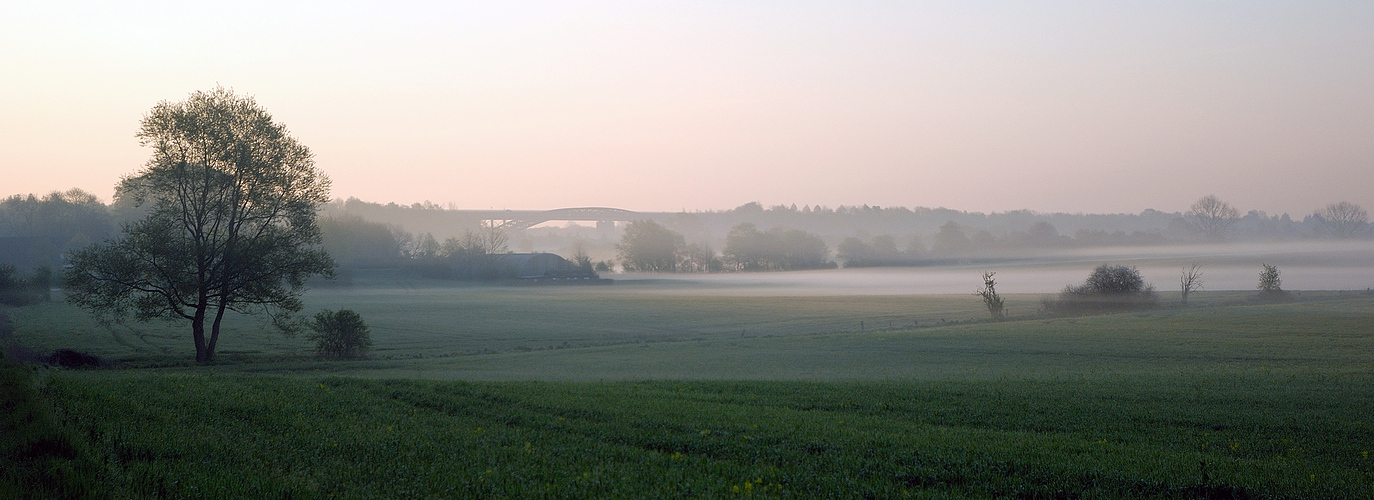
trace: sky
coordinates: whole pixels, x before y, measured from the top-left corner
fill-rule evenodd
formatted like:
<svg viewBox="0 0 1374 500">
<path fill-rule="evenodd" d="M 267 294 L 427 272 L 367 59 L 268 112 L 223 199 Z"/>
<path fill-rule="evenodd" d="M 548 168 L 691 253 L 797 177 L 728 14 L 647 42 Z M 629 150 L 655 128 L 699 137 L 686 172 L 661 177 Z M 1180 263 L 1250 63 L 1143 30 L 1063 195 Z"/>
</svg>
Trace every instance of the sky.
<svg viewBox="0 0 1374 500">
<path fill-rule="evenodd" d="M 0 3 L 0 195 L 83 188 L 109 201 L 118 178 L 135 173 L 151 155 L 134 137 L 140 120 L 154 105 L 220 86 L 251 96 L 315 153 L 317 164 L 333 181 L 333 197 L 408 204 L 422 200 L 459 208 L 548 209 L 597 205 L 645 211 L 718 210 L 745 204 L 923 206 L 987 212 L 1025 209 L 1043 212 L 1134 213 L 1147 209 L 1182 211 L 1203 195 L 1215 194 L 1240 209 L 1303 215 L 1343 199 L 1374 208 L 1374 2 L 812 2 L 804 1 L 682 2 L 294 2 L 289 0 L 217 2 L 19 2 Z"/>
</svg>

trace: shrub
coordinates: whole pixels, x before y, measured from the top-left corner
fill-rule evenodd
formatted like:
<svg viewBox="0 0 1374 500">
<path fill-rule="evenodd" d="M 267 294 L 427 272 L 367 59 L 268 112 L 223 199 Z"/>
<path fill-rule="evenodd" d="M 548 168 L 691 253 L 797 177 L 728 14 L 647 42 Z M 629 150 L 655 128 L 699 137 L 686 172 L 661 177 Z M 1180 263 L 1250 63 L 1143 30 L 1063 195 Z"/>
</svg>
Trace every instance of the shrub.
<svg viewBox="0 0 1374 500">
<path fill-rule="evenodd" d="M 1262 264 L 1263 269 L 1259 275 L 1259 282 L 1257 288 L 1265 293 L 1282 293 L 1280 273 L 1275 265 Z"/>
<path fill-rule="evenodd" d="M 360 359 L 373 344 L 368 328 L 359 314 L 351 310 L 342 309 L 336 312 L 324 310 L 317 314 L 310 326 L 313 331 L 307 338 L 317 343 L 317 353 L 322 356 L 338 359 Z"/>
<path fill-rule="evenodd" d="M 0 304 L 19 306 L 27 305 L 46 301 L 50 299 L 50 286 L 53 275 L 48 267 L 39 267 L 28 277 L 21 277 L 15 267 L 9 264 L 0 264 Z"/>
<path fill-rule="evenodd" d="M 1048 300 L 1043 304 L 1048 311 L 1057 314 L 1073 314 L 1151 308 L 1157 305 L 1157 296 L 1152 285 L 1147 284 L 1136 268 L 1132 266 L 1102 264 L 1094 269 L 1082 285 L 1065 287 L 1057 300 Z"/>
<path fill-rule="evenodd" d="M 976 291 L 975 295 L 981 296 L 991 316 L 995 319 L 1002 319 L 1005 317 L 1004 306 L 1004 301 L 996 291 L 995 286 L 996 283 L 994 278 L 995 272 L 985 272 L 983 275 L 984 287 Z"/>
<path fill-rule="evenodd" d="M 1282 282 L 1279 271 L 1276 266 L 1266 264 L 1262 264 L 1263 269 L 1259 274 L 1259 281 L 1257 287 L 1260 291 L 1259 298 L 1262 300 L 1280 300 L 1287 297 L 1287 292 L 1281 289 Z"/>
</svg>

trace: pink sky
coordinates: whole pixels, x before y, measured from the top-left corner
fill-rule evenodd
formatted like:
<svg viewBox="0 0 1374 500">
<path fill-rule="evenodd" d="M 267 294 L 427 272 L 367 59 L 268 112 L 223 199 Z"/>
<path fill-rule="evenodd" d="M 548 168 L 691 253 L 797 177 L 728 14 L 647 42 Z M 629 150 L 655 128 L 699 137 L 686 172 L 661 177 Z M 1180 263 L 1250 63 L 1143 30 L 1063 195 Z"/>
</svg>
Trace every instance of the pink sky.
<svg viewBox="0 0 1374 500">
<path fill-rule="evenodd" d="M 149 155 L 134 137 L 140 118 L 155 104 L 221 85 L 252 96 L 317 154 L 318 165 L 334 180 L 334 196 L 406 203 L 425 200 L 467 208 L 542 208 L 608 206 L 639 210 L 725 209 L 752 201 L 772 204 L 941 206 L 976 211 L 1138 212 L 1146 207 L 1175 212 L 1211 192 L 1241 208 L 1302 216 L 1327 203 L 1345 199 L 1374 208 L 1374 2 L 1184 2 L 1129 6 L 1098 2 L 1029 7 L 1021 2 L 966 2 L 914 7 L 905 2 L 625 2 L 565 3 L 501 2 L 494 8 L 431 3 L 247 2 L 187 6 L 185 2 L 20 2 L 0 8 L 0 196 L 81 187 L 108 200 L 119 177 L 136 171 Z"/>
</svg>

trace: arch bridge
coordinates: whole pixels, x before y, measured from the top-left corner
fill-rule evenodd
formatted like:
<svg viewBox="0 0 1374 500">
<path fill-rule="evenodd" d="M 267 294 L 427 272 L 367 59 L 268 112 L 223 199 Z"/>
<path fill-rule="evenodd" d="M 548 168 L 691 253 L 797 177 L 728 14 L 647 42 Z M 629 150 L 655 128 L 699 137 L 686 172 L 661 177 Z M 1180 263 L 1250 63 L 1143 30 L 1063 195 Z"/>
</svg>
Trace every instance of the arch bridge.
<svg viewBox="0 0 1374 500">
<path fill-rule="evenodd" d="M 620 222 L 657 218 L 662 214 L 636 212 L 617 208 L 599 207 L 576 207 L 542 211 L 512 210 L 490 211 L 481 211 L 479 215 L 483 220 L 492 221 L 499 228 L 508 232 L 528 229 L 544 222 L 560 220 L 575 221 Z"/>
</svg>

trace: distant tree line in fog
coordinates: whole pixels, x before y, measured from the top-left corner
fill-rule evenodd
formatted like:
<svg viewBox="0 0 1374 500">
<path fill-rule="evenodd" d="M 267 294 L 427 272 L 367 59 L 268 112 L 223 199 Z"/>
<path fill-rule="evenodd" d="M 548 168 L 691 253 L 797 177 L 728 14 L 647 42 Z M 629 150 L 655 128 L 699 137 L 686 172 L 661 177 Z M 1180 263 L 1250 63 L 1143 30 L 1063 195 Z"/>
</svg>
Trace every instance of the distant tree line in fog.
<svg viewBox="0 0 1374 500">
<path fill-rule="evenodd" d="M 320 224 L 323 234 L 322 247 L 330 253 L 342 269 L 371 269 L 398 268 L 429 277 L 465 279 L 496 279 L 512 277 L 490 257 L 508 253 L 508 235 L 493 224 L 467 229 L 457 236 L 447 237 L 441 242 L 431 233 L 416 235 L 398 225 L 372 222 L 355 215 L 337 214 L 321 219 Z"/>
<path fill-rule="evenodd" d="M 753 224 L 744 223 L 732 228 L 726 238 L 726 244 L 720 256 L 706 243 L 686 244 L 682 234 L 650 220 L 629 222 L 617 247 L 619 259 L 626 271 L 661 272 L 775 271 L 832 268 L 837 264 L 829 260 L 830 250 L 819 236 L 795 229 L 773 228 L 767 231 L 759 231 Z"/>
<path fill-rule="evenodd" d="M 0 202 L 0 262 L 25 269 L 37 267 L 61 268 L 65 252 L 108 238 L 118 225 L 110 209 L 91 194 L 79 189 L 73 189 L 63 192 L 54 192 L 41 197 L 32 194 L 11 196 Z"/>
<path fill-rule="evenodd" d="M 613 230 L 585 228 L 537 228 L 509 234 L 489 222 L 429 202 L 406 205 L 370 203 L 353 198 L 325 204 L 320 219 L 324 247 L 343 269 L 396 268 L 434 275 L 490 276 L 494 273 L 483 256 L 538 249 L 549 250 L 589 267 L 657 272 L 743 272 L 848 267 L 923 265 L 973 258 L 996 258 L 1100 246 L 1139 246 L 1197 242 L 1277 241 L 1370 238 L 1369 214 L 1357 204 L 1342 201 L 1324 206 L 1299 219 L 1253 210 L 1243 213 L 1217 196 L 1203 196 L 1186 211 L 1170 213 L 1150 209 L 1137 214 L 1072 214 L 1017 211 L 987 214 L 946 209 L 863 206 L 820 207 L 746 204 L 731 210 L 654 214 L 653 218 L 620 225 Z M 67 251 L 110 237 L 119 226 L 140 216 L 118 188 L 113 204 L 102 204 L 94 195 L 77 189 L 40 196 L 16 195 L 0 200 L 0 263 L 11 264 L 21 271 L 42 266 L 60 270 Z"/>
</svg>

